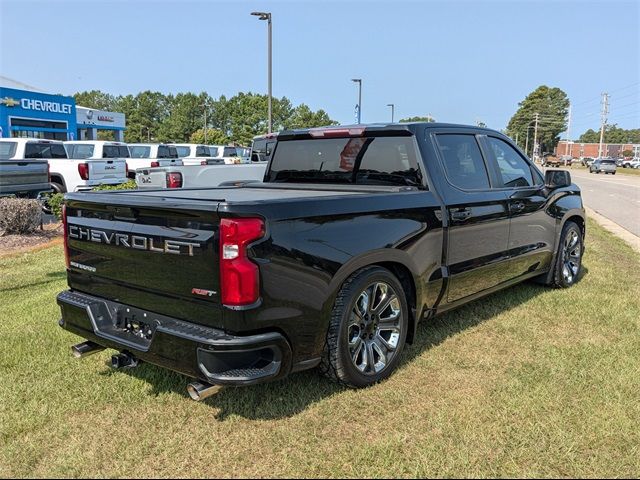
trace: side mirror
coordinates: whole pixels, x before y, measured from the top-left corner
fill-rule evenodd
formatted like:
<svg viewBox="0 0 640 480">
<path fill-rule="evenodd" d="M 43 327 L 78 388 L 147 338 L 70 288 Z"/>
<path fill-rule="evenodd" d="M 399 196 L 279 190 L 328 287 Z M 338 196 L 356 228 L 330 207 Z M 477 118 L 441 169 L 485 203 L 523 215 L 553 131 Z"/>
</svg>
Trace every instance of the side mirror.
<svg viewBox="0 0 640 480">
<path fill-rule="evenodd" d="M 558 188 L 567 187 L 571 185 L 571 177 L 569 172 L 565 170 L 547 170 L 545 173 L 545 186 L 552 190 Z"/>
</svg>

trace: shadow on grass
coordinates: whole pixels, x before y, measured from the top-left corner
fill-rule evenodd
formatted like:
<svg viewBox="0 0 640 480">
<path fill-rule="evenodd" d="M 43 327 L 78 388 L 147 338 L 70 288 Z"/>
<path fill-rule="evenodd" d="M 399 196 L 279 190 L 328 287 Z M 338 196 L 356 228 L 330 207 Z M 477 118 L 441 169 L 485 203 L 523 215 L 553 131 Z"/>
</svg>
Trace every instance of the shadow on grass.
<svg viewBox="0 0 640 480">
<path fill-rule="evenodd" d="M 40 286 L 49 284 L 67 278 L 66 271 L 57 271 L 55 272 L 50 272 L 46 274 L 49 279 L 36 282 L 8 287 L 0 289 L 0 292 L 7 292 L 14 291 L 27 288 L 30 289 L 36 286 Z"/>
<path fill-rule="evenodd" d="M 203 402 L 217 410 L 216 417 L 220 421 L 232 416 L 238 416 L 249 419 L 266 420 L 290 417 L 303 411 L 311 405 L 347 389 L 321 376 L 315 369 L 294 374 L 280 381 L 247 387 L 227 387 Z M 440 344 L 448 338 L 492 319 L 499 314 L 520 306 L 544 292 L 549 291 L 547 287 L 530 283 L 524 283 L 505 290 L 500 291 L 424 322 L 420 324 L 413 345 L 408 345 L 403 353 L 400 367 L 410 362 L 424 351 Z M 142 364 L 135 369 L 118 371 L 110 370 L 103 373 L 107 376 L 124 373 L 146 381 L 152 386 L 154 395 L 170 392 L 177 393 L 189 399 L 186 388 L 190 380 L 186 377 L 149 364 Z M 579 281 L 587 274 L 588 270 L 583 267 Z"/>
</svg>

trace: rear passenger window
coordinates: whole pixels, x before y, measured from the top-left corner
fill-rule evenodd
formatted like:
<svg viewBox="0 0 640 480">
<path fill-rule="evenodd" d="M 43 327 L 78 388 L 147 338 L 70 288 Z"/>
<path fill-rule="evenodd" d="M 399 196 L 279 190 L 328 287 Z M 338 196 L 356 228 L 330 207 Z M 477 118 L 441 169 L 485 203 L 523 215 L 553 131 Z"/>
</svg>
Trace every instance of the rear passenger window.
<svg viewBox="0 0 640 480">
<path fill-rule="evenodd" d="M 481 152 L 476 140 L 475 136 L 463 134 L 439 134 L 437 137 L 437 142 L 444 161 L 444 164 L 447 177 L 454 186 L 467 190 L 480 189 L 489 189 L 489 180 L 485 164 L 483 160 Z"/>
<path fill-rule="evenodd" d="M 494 155 L 505 187 L 521 187 L 532 186 L 534 183 L 530 166 L 518 153 L 515 149 L 501 139 L 491 137 L 487 138 L 491 150 Z"/>
</svg>

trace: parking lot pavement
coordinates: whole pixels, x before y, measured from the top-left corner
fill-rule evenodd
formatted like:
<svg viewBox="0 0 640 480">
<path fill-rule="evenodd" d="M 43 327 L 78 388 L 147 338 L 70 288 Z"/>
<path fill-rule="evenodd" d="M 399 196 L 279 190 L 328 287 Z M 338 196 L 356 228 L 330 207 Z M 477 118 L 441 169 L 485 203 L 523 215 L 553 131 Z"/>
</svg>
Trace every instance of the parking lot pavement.
<svg viewBox="0 0 640 480">
<path fill-rule="evenodd" d="M 605 217 L 616 223 L 640 238 L 640 176 L 617 174 L 619 175 L 591 174 L 586 170 L 567 169 L 571 172 L 572 181 L 581 187 L 584 204 Z"/>
</svg>

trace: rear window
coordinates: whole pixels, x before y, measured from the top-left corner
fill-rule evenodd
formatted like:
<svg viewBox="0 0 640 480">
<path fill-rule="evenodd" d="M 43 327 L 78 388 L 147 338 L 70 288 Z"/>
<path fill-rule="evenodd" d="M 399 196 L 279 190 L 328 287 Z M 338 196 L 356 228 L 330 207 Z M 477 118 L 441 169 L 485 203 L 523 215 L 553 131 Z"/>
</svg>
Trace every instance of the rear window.
<svg viewBox="0 0 640 480">
<path fill-rule="evenodd" d="M 438 134 L 437 141 L 444 162 L 445 172 L 448 179 L 451 184 L 462 189 L 468 190 L 489 188 L 489 182 L 487 170 L 480 150 L 476 140 L 475 136 L 468 134 Z"/>
<path fill-rule="evenodd" d="M 309 139 L 279 142 L 274 152 L 269 175 L 269 181 L 274 182 L 351 183 L 373 185 L 401 185 L 422 186 L 422 176 L 417 160 L 417 154 L 412 137 L 359 137 L 357 138 Z"/>
<path fill-rule="evenodd" d="M 210 156 L 214 157 L 218 157 L 219 155 L 219 148 L 217 147 L 209 146 Z"/>
<path fill-rule="evenodd" d="M 34 143 L 30 142 L 25 145 L 25 159 L 46 159 L 67 158 L 66 150 L 62 144 L 52 143 Z"/>
<path fill-rule="evenodd" d="M 72 144 L 66 145 L 67 151 L 68 149 L 69 158 L 76 159 L 84 159 L 92 157 L 94 150 L 94 146 L 89 144 Z"/>
<path fill-rule="evenodd" d="M 175 146 L 176 150 L 179 157 L 189 157 L 190 155 L 190 147 L 186 146 Z"/>
<path fill-rule="evenodd" d="M 129 146 L 129 149 L 131 158 L 150 158 L 150 153 L 151 147 L 147 146 Z"/>
<path fill-rule="evenodd" d="M 103 158 L 130 158 L 128 147 L 125 145 L 104 145 L 103 150 Z"/>
<path fill-rule="evenodd" d="M 197 146 L 196 149 L 196 157 L 207 157 L 211 156 L 209 151 L 208 147 L 204 146 Z"/>
<path fill-rule="evenodd" d="M 17 143 L 15 142 L 0 142 L 0 159 L 7 159 L 11 158 L 15 154 Z"/>
<path fill-rule="evenodd" d="M 171 148 L 165 145 L 160 145 L 158 148 L 158 152 L 157 157 L 162 159 L 177 158 L 177 153 L 175 149 L 176 148 Z"/>
<path fill-rule="evenodd" d="M 614 165 L 615 163 L 615 161 L 613 160 L 603 160 L 599 163 L 603 164 Z"/>
<path fill-rule="evenodd" d="M 222 157 L 238 156 L 238 153 L 235 147 L 224 147 L 223 153 Z"/>
</svg>

